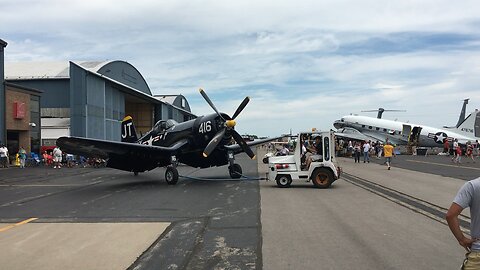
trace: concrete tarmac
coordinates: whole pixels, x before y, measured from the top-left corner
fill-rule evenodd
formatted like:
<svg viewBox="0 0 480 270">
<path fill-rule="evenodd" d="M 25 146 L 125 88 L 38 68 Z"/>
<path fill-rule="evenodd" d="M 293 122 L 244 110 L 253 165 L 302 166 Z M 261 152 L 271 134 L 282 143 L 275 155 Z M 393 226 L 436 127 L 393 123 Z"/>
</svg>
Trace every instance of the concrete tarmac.
<svg viewBox="0 0 480 270">
<path fill-rule="evenodd" d="M 206 180 L 182 177 L 176 185 L 170 187 L 164 180 L 164 169 L 159 169 L 136 176 L 131 173 L 110 169 L 76 168 L 55 170 L 50 168 L 2 169 L 0 174 L 0 239 L 3 251 L 0 256 L 0 266 L 8 265 L 8 269 L 207 269 L 261 269 L 261 236 L 258 181 L 231 181 L 226 167 L 199 170 L 181 165 L 179 169 L 181 175 L 210 179 Z M 244 155 L 238 155 L 237 159 L 242 165 L 245 175 L 257 177 L 257 161 L 251 161 Z M 37 218 L 25 224 L 18 223 L 32 218 Z"/>
<path fill-rule="evenodd" d="M 337 158 L 345 173 L 342 179 L 336 181 L 329 190 L 314 189 L 312 184 L 301 181 L 293 182 L 292 187 L 287 189 L 277 188 L 275 182 L 262 182 L 261 187 L 263 255 L 263 269 L 458 269 L 464 257 L 465 251 L 457 243 L 446 224 L 442 222 L 446 209 L 439 208 L 441 218 L 435 215 L 435 211 L 424 211 L 420 208 L 449 207 L 459 187 L 466 182 L 460 179 L 398 168 L 388 171 L 385 166 L 373 162 L 354 164 L 353 159 Z M 373 189 L 367 189 L 353 181 L 355 177 L 380 185 L 388 192 L 378 193 Z M 404 203 L 389 193 L 399 191 L 399 196 L 410 198 L 406 202 L 413 200 L 420 201 L 422 205 Z M 447 165 L 436 171 L 450 170 Z M 260 165 L 260 174 L 266 169 L 264 165 Z"/>
</svg>

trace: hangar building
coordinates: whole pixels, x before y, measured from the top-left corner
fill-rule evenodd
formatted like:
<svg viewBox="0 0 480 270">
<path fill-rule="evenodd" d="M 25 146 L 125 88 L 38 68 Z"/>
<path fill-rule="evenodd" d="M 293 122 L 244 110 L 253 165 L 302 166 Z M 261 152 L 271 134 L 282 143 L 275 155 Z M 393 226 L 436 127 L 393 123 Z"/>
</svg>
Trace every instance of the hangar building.
<svg viewBox="0 0 480 270">
<path fill-rule="evenodd" d="M 103 62 L 91 61 L 63 62 L 22 62 L 5 64 L 5 78 L 7 82 L 43 91 L 40 106 L 42 122 L 42 145 L 54 145 L 56 138 L 67 135 L 99 139 L 120 141 L 120 129 L 122 119 L 127 115 L 132 116 L 138 133 L 144 133 L 150 130 L 156 121 L 168 118 L 174 119 L 180 122 L 194 118 L 187 101 L 184 96 L 176 96 L 176 101 L 172 103 L 154 96 L 145 79 L 135 67 L 126 61 L 109 61 Z"/>
</svg>

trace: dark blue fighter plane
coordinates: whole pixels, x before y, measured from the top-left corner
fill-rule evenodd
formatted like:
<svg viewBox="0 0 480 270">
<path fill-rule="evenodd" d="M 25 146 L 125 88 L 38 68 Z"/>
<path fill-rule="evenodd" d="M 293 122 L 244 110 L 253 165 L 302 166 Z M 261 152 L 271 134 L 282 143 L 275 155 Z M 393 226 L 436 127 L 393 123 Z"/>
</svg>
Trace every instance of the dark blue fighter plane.
<svg viewBox="0 0 480 270">
<path fill-rule="evenodd" d="M 158 167 L 166 167 L 165 178 L 167 183 L 173 185 L 177 183 L 179 176 L 177 168 L 178 163 L 182 163 L 192 167 L 201 168 L 206 168 L 214 166 L 221 166 L 229 164 L 229 173 L 232 178 L 240 178 L 242 174 L 242 167 L 235 162 L 234 156 L 239 153 L 244 152 L 254 160 L 255 154 L 249 147 L 277 139 L 272 138 L 246 143 L 240 134 L 236 132 L 234 128 L 236 124 L 235 119 L 249 102 L 249 97 L 246 97 L 236 110 L 232 117 L 224 113 L 220 113 L 204 91 L 200 88 L 200 93 L 215 112 L 215 114 L 205 115 L 189 121 L 178 123 L 171 119 L 158 121 L 151 130 L 140 138 L 138 138 L 131 116 L 125 117 L 122 122 L 122 142 L 74 137 L 62 137 L 57 140 L 57 145 L 68 153 L 90 157 L 99 157 L 107 160 L 107 167 L 133 172 L 136 176 L 140 172 L 152 170 Z M 232 143 L 232 138 L 236 143 Z"/>
</svg>

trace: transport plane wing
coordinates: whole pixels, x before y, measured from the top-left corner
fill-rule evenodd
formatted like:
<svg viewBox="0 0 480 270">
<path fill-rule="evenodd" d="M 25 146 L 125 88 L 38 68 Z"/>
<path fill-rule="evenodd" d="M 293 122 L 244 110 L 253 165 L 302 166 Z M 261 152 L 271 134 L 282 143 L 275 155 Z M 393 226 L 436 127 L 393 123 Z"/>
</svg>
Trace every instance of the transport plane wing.
<svg viewBox="0 0 480 270">
<path fill-rule="evenodd" d="M 389 142 L 390 142 L 396 145 L 402 144 L 406 144 L 406 140 L 399 140 L 399 139 L 392 136 L 382 135 L 382 134 L 369 131 L 365 131 L 361 132 L 353 128 L 347 127 L 345 127 L 340 129 L 335 132 L 335 136 L 344 138 L 349 139 L 361 141 L 378 141 L 383 143 L 387 142 L 386 141 L 388 137 Z"/>
<path fill-rule="evenodd" d="M 229 165 L 229 173 L 232 178 L 240 178 L 242 174 L 242 169 L 239 164 L 235 163 L 234 155 L 243 152 L 254 160 L 255 154 L 249 147 L 255 145 L 278 139 L 273 138 L 246 143 L 242 136 L 235 131 L 236 123 L 235 119 L 243 110 L 249 102 L 249 96 L 244 99 L 231 117 L 225 113 L 220 113 L 204 91 L 200 88 L 200 93 L 216 113 L 203 116 L 185 122 L 179 123 L 171 119 L 158 121 L 150 131 L 138 138 L 132 119 L 129 115 L 122 120 L 121 133 L 122 142 L 118 142 L 74 137 L 62 137 L 57 140 L 57 145 L 68 153 L 90 157 L 99 157 L 107 159 L 107 167 L 134 172 L 134 175 L 160 167 L 167 167 L 165 177 L 168 184 L 175 184 L 178 180 L 178 171 L 176 167 L 179 163 L 198 168 L 205 168 L 216 166 Z M 232 145 L 232 140 L 237 143 Z"/>
</svg>

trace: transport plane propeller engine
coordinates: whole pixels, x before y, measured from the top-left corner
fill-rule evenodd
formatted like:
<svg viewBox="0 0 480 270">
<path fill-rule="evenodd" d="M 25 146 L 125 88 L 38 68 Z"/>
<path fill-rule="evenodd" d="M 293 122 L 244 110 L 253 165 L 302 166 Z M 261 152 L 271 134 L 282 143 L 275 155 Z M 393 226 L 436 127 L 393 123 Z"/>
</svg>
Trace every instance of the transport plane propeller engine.
<svg viewBox="0 0 480 270">
<path fill-rule="evenodd" d="M 224 113 L 220 113 L 205 92 L 200 88 L 200 93 L 215 113 L 199 117 L 185 122 L 179 123 L 171 119 L 158 121 L 150 131 L 138 139 L 132 118 L 128 115 L 122 122 L 122 142 L 76 137 L 62 137 L 57 140 L 57 144 L 67 153 L 92 157 L 99 157 L 107 160 L 107 167 L 134 172 L 135 176 L 140 172 L 152 170 L 158 167 L 166 167 L 165 178 L 168 184 L 176 184 L 179 177 L 177 166 L 179 162 L 192 167 L 201 168 L 228 165 L 229 173 L 232 178 L 240 178 L 242 174 L 242 167 L 235 162 L 234 156 L 242 152 L 246 153 L 250 158 L 254 159 L 255 155 L 250 146 L 262 144 L 279 138 L 268 138 L 247 143 L 235 129 L 236 124 L 235 120 L 247 105 L 250 99 L 246 97 L 235 111 L 232 117 Z M 237 144 L 231 144 L 232 138 Z"/>
</svg>

